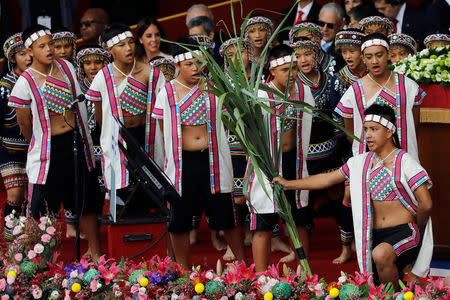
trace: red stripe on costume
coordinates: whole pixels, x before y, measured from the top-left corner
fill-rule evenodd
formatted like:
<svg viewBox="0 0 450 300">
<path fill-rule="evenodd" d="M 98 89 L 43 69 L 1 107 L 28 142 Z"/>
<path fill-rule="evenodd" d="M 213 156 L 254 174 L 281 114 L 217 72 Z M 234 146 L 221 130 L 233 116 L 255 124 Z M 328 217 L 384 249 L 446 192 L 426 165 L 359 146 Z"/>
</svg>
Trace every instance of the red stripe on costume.
<svg viewBox="0 0 450 300">
<path fill-rule="evenodd" d="M 210 104 L 209 114 L 210 118 L 211 137 L 212 149 L 209 151 L 212 152 L 213 162 L 214 188 L 211 190 L 215 193 L 220 193 L 221 188 L 220 185 L 220 168 L 219 155 L 217 131 L 217 119 L 216 112 L 217 114 L 216 99 L 213 94 L 209 94 L 208 96 Z"/>
<path fill-rule="evenodd" d="M 400 144 L 403 150 L 407 152 L 408 150 L 407 136 L 407 132 L 408 132 L 406 115 L 407 109 L 407 97 L 405 88 L 405 77 L 401 74 L 395 73 L 398 77 L 398 83 L 399 91 L 396 92 L 399 94 L 400 100 L 399 98 L 400 103 L 399 107 L 400 111 L 397 112 L 397 126 L 400 126 L 401 129 Z M 400 123 L 399 121 L 400 118 Z"/>
<path fill-rule="evenodd" d="M 424 171 L 422 171 L 420 172 L 411 178 L 408 182 L 409 187 L 413 190 L 414 189 L 414 185 L 420 180 L 425 177 L 428 177 L 428 174 Z"/>
<path fill-rule="evenodd" d="M 394 162 L 395 163 L 395 167 L 394 182 L 400 195 L 402 200 L 404 200 L 401 202 L 406 202 L 412 208 L 405 207 L 414 215 L 416 215 L 417 206 L 415 205 L 401 182 L 401 161 L 403 156 L 406 152 L 402 150 L 398 150 L 398 153 L 396 158 Z"/>
<path fill-rule="evenodd" d="M 156 121 L 151 115 L 154 109 L 156 101 L 156 96 L 157 92 L 156 89 L 156 85 L 159 79 L 160 73 L 158 69 L 153 67 L 149 67 L 151 68 L 148 86 L 147 111 L 147 121 L 149 128 L 148 127 L 149 132 L 146 132 L 146 150 L 152 158 L 154 158 L 155 152 L 155 143 L 156 125 Z"/>
<path fill-rule="evenodd" d="M 174 97 L 174 87 L 170 81 L 165 86 L 171 113 L 171 121 L 170 119 L 172 130 L 172 146 L 173 156 L 175 167 L 175 180 L 174 184 L 177 191 L 180 192 L 181 188 L 179 183 L 181 178 L 180 170 L 179 151 L 178 147 L 179 147 L 177 127 L 178 125 L 177 118 L 176 105 Z"/>
<path fill-rule="evenodd" d="M 30 100 L 25 100 L 12 96 L 11 96 L 8 98 L 8 102 L 10 102 L 14 104 L 17 104 L 21 106 L 30 106 Z"/>
<path fill-rule="evenodd" d="M 366 179 L 367 175 L 374 153 L 370 152 L 367 156 L 364 163 L 362 175 L 363 175 L 362 182 L 362 215 L 363 219 L 362 230 L 362 252 L 363 272 L 368 271 L 368 264 L 372 262 L 368 262 L 368 252 L 371 251 L 369 245 L 371 236 L 369 230 L 367 230 L 370 226 L 371 211 L 370 210 L 371 205 L 370 201 L 370 197 L 368 197 Z"/>
<path fill-rule="evenodd" d="M 397 257 L 403 253 L 404 252 L 417 246 L 419 242 L 419 237 L 417 224 L 413 223 L 408 223 L 408 224 L 412 231 L 412 235 L 406 239 L 404 239 L 397 243 L 393 246 L 395 250 Z"/>
<path fill-rule="evenodd" d="M 352 88 L 354 92 L 355 95 L 356 103 L 360 117 L 361 117 L 362 123 L 364 123 L 365 114 L 364 113 L 364 105 L 363 101 L 362 96 L 364 93 L 361 79 L 360 79 L 353 84 L 352 83 Z M 365 152 L 365 139 L 364 134 L 364 130 L 361 130 L 360 138 L 364 143 L 360 143 L 359 146 L 359 154 L 361 154 Z"/>
</svg>

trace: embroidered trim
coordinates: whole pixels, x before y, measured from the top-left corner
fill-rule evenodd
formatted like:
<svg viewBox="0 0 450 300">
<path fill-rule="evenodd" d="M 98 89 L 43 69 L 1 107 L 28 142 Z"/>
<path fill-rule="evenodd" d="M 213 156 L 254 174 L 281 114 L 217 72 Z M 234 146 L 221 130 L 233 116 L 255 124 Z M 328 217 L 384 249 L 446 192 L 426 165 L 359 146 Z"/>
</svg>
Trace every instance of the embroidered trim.
<svg viewBox="0 0 450 300">
<path fill-rule="evenodd" d="M 36 41 L 40 38 L 45 36 L 48 35 L 52 35 L 50 31 L 51 30 L 45 29 L 47 30 L 40 30 L 34 33 L 29 37 L 28 37 L 24 43 L 26 48 L 28 48 Z"/>
<path fill-rule="evenodd" d="M 292 56 L 290 55 L 282 57 L 281 57 L 270 61 L 270 68 L 274 68 L 278 66 L 285 65 L 283 64 L 291 63 L 292 61 Z"/>
<path fill-rule="evenodd" d="M 131 31 L 125 31 L 115 36 L 107 41 L 104 45 L 105 46 L 109 48 L 110 48 L 122 41 L 128 38 L 133 38 L 133 33 L 132 35 Z"/>
<path fill-rule="evenodd" d="M 371 114 L 373 115 L 366 115 L 364 121 L 365 122 L 370 122 L 370 121 L 378 123 L 385 127 L 394 132 L 396 131 L 396 129 L 395 125 L 385 118 L 381 116 Z"/>
<path fill-rule="evenodd" d="M 382 46 L 389 50 L 389 45 L 385 40 L 379 39 L 372 39 L 363 43 L 361 47 L 361 52 L 363 52 L 366 48 L 374 46 Z"/>
<path fill-rule="evenodd" d="M 175 56 L 174 59 L 174 63 L 179 63 L 183 61 L 195 58 L 197 57 L 193 55 L 193 53 L 199 56 L 203 56 L 201 55 L 203 54 L 201 50 L 193 50 L 193 51 L 180 54 Z"/>
</svg>

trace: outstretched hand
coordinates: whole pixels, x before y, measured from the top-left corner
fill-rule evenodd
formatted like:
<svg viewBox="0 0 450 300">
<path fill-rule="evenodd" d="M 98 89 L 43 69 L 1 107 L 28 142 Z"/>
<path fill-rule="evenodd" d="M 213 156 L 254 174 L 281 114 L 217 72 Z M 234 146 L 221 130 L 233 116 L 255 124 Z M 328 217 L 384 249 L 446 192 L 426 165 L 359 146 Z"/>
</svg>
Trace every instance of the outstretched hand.
<svg viewBox="0 0 450 300">
<path fill-rule="evenodd" d="M 282 177 L 274 177 L 272 181 L 272 188 L 274 183 L 279 183 L 283 188 L 283 190 L 288 190 L 287 186 L 288 184 L 288 180 L 287 180 Z"/>
</svg>

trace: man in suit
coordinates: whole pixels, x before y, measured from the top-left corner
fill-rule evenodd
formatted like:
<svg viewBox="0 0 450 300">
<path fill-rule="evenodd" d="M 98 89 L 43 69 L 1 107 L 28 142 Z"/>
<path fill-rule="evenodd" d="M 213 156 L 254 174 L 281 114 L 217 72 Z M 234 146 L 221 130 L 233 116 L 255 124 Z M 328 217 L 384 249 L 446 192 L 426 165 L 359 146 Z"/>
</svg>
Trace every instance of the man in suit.
<svg viewBox="0 0 450 300">
<path fill-rule="evenodd" d="M 283 27 L 288 27 L 293 26 L 303 21 L 308 21 L 313 23 L 317 23 L 320 10 L 322 7 L 313 0 L 301 0 L 295 8 L 291 11 L 286 20 Z M 289 30 L 281 32 L 278 36 L 279 43 L 289 44 L 289 40 L 288 36 Z M 283 14 L 284 16 L 289 13 L 291 7 L 284 9 Z"/>
<path fill-rule="evenodd" d="M 424 37 L 424 35 L 422 23 L 423 17 L 422 13 L 410 5 L 404 2 L 406 0 L 375 0 L 374 3 L 377 10 L 386 17 L 392 20 L 394 24 L 395 33 L 403 33 L 409 35 L 413 37 L 420 42 Z"/>
</svg>

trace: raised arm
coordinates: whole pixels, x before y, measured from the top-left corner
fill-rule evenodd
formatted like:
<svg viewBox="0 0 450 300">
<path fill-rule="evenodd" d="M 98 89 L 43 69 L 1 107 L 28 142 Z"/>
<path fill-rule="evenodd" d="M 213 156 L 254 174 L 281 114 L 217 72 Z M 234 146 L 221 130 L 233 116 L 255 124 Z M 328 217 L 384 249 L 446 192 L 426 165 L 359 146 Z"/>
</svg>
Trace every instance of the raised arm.
<svg viewBox="0 0 450 300">
<path fill-rule="evenodd" d="M 425 183 L 421 185 L 414 191 L 414 195 L 418 202 L 416 221 L 421 231 L 422 233 L 427 223 L 428 219 L 431 214 L 432 206 L 432 201 L 430 193 Z"/>
<path fill-rule="evenodd" d="M 17 121 L 20 127 L 22 134 L 28 142 L 31 140 L 32 134 L 32 126 L 31 113 L 31 109 L 29 108 L 15 108 L 17 119 Z"/>
<path fill-rule="evenodd" d="M 344 177 L 339 170 L 329 173 L 323 173 L 311 176 L 303 179 L 293 180 L 287 180 L 281 177 L 277 177 L 273 179 L 273 183 L 277 182 L 281 184 L 285 190 L 317 190 L 327 188 L 334 185 L 338 183 L 344 182 L 345 178 Z"/>
</svg>

